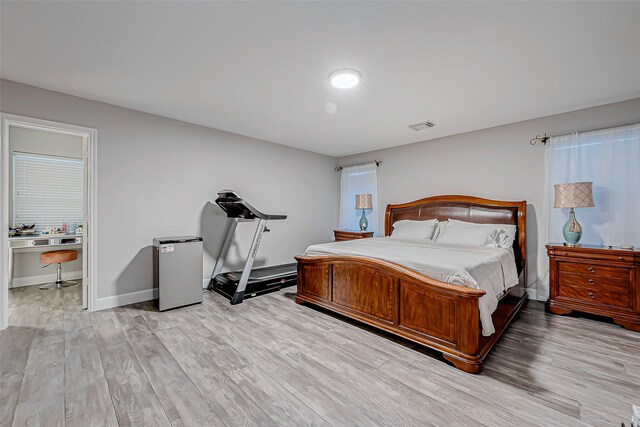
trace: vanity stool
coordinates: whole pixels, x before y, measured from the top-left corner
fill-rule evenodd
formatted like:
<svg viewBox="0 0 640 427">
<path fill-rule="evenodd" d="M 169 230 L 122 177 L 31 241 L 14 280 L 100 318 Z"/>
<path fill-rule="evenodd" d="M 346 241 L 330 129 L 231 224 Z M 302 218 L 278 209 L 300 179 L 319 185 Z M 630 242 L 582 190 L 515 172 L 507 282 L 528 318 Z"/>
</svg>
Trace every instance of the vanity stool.
<svg viewBox="0 0 640 427">
<path fill-rule="evenodd" d="M 57 250 L 53 251 L 44 252 L 40 254 L 40 264 L 46 264 L 43 268 L 51 264 L 57 263 L 57 277 L 55 282 L 40 286 L 40 289 L 50 290 L 77 285 L 76 281 L 64 281 L 61 276 L 62 272 L 62 263 L 73 261 L 77 259 L 78 255 L 77 250 Z"/>
</svg>

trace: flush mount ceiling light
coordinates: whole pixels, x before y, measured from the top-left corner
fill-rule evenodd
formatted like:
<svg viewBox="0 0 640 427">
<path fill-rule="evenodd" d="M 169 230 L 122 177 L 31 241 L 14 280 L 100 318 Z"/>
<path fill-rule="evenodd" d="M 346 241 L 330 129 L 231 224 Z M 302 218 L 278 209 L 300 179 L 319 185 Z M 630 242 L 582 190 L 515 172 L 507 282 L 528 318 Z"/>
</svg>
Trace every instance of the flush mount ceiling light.
<svg viewBox="0 0 640 427">
<path fill-rule="evenodd" d="M 329 76 L 329 80 L 331 84 L 335 87 L 343 89 L 351 88 L 357 85 L 360 81 L 362 77 L 361 73 L 354 69 L 339 69 L 332 72 Z"/>
<path fill-rule="evenodd" d="M 408 125 L 408 127 L 415 131 L 419 131 L 436 126 L 433 122 L 429 121 L 423 121 L 425 122 L 415 123 L 417 124 Z"/>
</svg>

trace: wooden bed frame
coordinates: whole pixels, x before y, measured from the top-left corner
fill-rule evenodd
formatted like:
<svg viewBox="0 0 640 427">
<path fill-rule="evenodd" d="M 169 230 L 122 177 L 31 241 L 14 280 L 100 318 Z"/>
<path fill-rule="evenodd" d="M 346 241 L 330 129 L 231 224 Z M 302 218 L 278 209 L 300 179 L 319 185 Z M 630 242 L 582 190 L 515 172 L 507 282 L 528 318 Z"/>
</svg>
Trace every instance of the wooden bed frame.
<svg viewBox="0 0 640 427">
<path fill-rule="evenodd" d="M 334 255 L 314 257 L 297 256 L 298 268 L 298 282 L 296 302 L 316 305 L 441 352 L 444 358 L 460 369 L 470 373 L 479 373 L 487 355 L 526 301 L 526 201 L 497 201 L 468 196 L 448 195 L 427 198 L 408 203 L 386 206 L 385 235 L 390 236 L 393 222 L 404 219 L 419 220 L 437 219 L 444 221 L 451 219 L 480 223 L 517 225 L 516 238 L 513 245 L 519 276 L 519 284 L 503 295 L 492 317 L 496 332 L 488 337 L 482 336 L 479 315 L 478 299 L 486 292 L 432 279 L 401 265 L 377 259 L 356 256 Z"/>
</svg>

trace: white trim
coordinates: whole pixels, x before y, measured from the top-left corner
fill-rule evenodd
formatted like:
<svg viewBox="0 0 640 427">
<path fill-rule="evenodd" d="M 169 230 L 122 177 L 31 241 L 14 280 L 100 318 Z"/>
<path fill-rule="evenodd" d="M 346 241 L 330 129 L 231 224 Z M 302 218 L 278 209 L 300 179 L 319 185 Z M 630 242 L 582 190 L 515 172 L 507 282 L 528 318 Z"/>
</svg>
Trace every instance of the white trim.
<svg viewBox="0 0 640 427">
<path fill-rule="evenodd" d="M 50 274 L 27 276 L 14 278 L 12 282 L 12 288 L 22 287 L 27 286 L 50 283 L 56 281 L 56 273 L 50 273 Z M 77 280 L 82 279 L 82 271 L 75 271 L 67 272 L 63 270 L 62 276 L 64 280 Z"/>
<path fill-rule="evenodd" d="M 157 289 L 147 289 L 147 290 L 132 292 L 113 296 L 98 298 L 94 306 L 94 311 L 102 310 L 136 303 L 146 301 L 152 300 L 157 298 Z"/>
<path fill-rule="evenodd" d="M 85 138 L 85 151 L 83 154 L 87 167 L 87 192 L 86 199 L 87 213 L 86 223 L 83 232 L 83 253 L 87 254 L 83 261 L 86 260 L 86 266 L 83 265 L 85 278 L 88 282 L 88 298 L 85 299 L 88 311 L 96 311 L 95 307 L 98 293 L 98 267 L 98 205 L 97 203 L 98 191 L 97 145 L 97 129 L 85 128 L 89 130 L 88 135 L 88 140 Z"/>
<path fill-rule="evenodd" d="M 87 161 L 88 187 L 87 213 L 83 241 L 83 253 L 87 258 L 88 266 L 84 280 L 87 285 L 88 295 L 88 308 L 90 312 L 95 310 L 97 298 L 97 243 L 98 236 L 97 229 L 97 129 L 90 128 L 4 113 L 0 113 L 1 124 L 0 151 L 0 168 L 1 172 L 0 203 L 0 330 L 5 329 L 8 325 L 8 235 L 7 231 L 9 223 L 8 216 L 9 192 L 8 181 L 9 167 L 9 126 L 16 126 L 25 128 L 45 130 L 68 134 L 80 134 L 87 140 L 85 157 Z"/>
<path fill-rule="evenodd" d="M 9 129 L 9 124 L 8 119 L 1 115 L 1 127 L 2 129 L 0 141 L 0 170 L 2 175 L 0 178 L 0 205 L 1 209 L 0 214 L 0 330 L 5 329 L 8 325 L 9 310 L 8 307 L 8 283 L 9 279 L 8 275 L 9 265 L 8 226 L 9 222 L 8 217 L 9 191 L 9 145 L 8 141 Z"/>
<path fill-rule="evenodd" d="M 528 288 L 527 291 L 528 294 L 530 299 L 538 301 L 543 301 L 544 303 L 547 299 L 547 298 L 546 294 L 538 292 L 538 289 L 534 288 Z"/>
</svg>

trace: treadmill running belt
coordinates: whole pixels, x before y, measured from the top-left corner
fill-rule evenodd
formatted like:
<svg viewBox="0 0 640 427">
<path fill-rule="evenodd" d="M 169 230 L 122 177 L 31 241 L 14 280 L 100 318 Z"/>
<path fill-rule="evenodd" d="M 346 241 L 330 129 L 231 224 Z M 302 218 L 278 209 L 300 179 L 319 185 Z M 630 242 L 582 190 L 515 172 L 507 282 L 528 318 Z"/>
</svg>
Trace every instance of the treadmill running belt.
<svg viewBox="0 0 640 427">
<path fill-rule="evenodd" d="M 243 297 L 244 299 L 276 291 L 286 287 L 297 285 L 297 264 L 293 263 L 291 264 L 263 268 L 252 270 L 251 275 L 247 283 Z M 241 274 L 241 272 L 225 272 L 217 275 L 210 283 L 209 288 L 231 300 L 236 293 Z"/>
<path fill-rule="evenodd" d="M 297 274 L 297 264 L 295 263 L 281 265 L 252 269 L 249 278 L 248 283 L 254 284 L 253 283 L 276 278 Z M 228 280 L 238 282 L 240 279 L 242 271 L 235 271 L 222 273 L 218 276 L 223 276 Z"/>
</svg>

